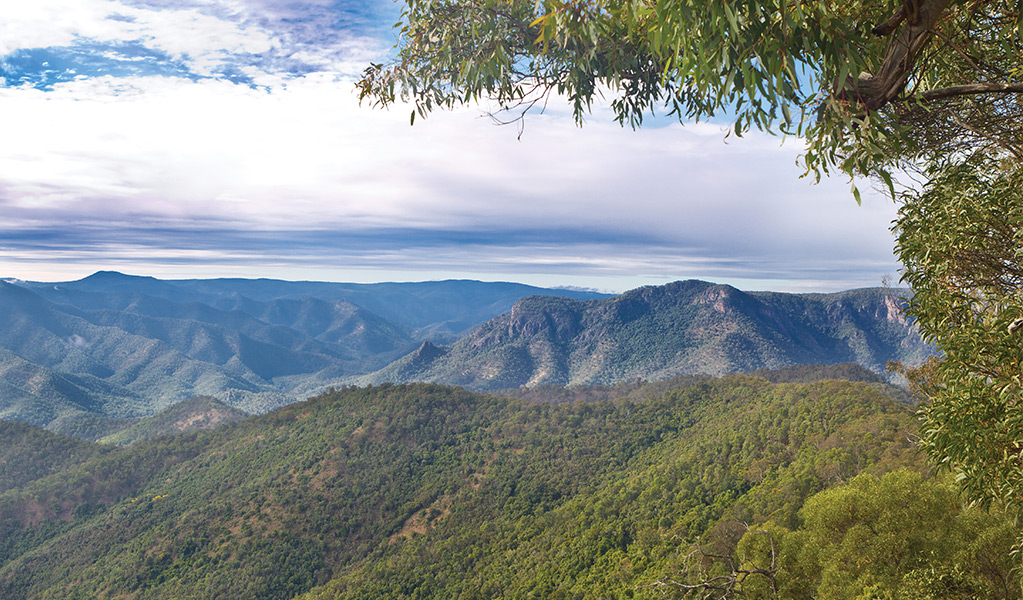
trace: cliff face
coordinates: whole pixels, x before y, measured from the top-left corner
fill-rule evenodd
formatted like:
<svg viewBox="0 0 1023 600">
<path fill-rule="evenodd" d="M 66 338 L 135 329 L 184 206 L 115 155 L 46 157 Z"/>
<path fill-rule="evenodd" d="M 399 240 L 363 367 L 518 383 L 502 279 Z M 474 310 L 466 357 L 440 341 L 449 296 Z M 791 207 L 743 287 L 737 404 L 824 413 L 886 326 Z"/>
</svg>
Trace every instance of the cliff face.
<svg viewBox="0 0 1023 600">
<path fill-rule="evenodd" d="M 730 286 L 684 280 L 663 286 L 640 288 L 612 298 L 582 302 L 563 298 L 530 297 L 520 300 L 508 312 L 478 327 L 460 340 L 425 359 L 421 352 L 404 358 L 361 381 L 368 383 L 391 381 L 435 381 L 481 389 L 556 384 L 607 384 L 638 378 L 651 380 L 691 373 L 719 374 L 809 363 L 855 362 L 880 374 L 888 360 L 899 360 L 916 365 L 932 352 L 899 309 L 901 301 L 888 289 L 864 289 L 832 294 L 745 293 Z"/>
</svg>

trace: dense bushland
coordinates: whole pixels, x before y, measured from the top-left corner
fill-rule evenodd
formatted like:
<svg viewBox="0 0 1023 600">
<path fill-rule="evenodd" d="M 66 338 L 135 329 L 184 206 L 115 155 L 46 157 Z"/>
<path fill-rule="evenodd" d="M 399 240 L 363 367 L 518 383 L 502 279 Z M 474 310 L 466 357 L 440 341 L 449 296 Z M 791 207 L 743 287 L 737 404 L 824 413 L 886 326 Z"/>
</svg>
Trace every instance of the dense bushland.
<svg viewBox="0 0 1023 600">
<path fill-rule="evenodd" d="M 746 526 L 773 528 L 780 547 L 817 526 L 809 499 L 897 471 L 945 492 L 946 502 L 926 504 L 925 510 L 951 522 L 975 523 L 965 537 L 946 536 L 934 542 L 947 545 L 984 538 L 986 556 L 1009 544 L 1004 521 L 960 509 L 943 482 L 933 480 L 915 447 L 913 410 L 887 396 L 883 385 L 830 380 L 807 383 L 771 383 L 760 377 L 736 376 L 719 379 L 691 378 L 668 384 L 623 385 L 619 398 L 585 402 L 534 402 L 424 384 L 339 389 L 277 411 L 205 431 L 160 438 L 117 449 L 86 446 L 95 454 L 13 485 L 0 498 L 0 594 L 6 598 L 290 598 L 304 594 L 317 598 L 659 597 L 671 581 L 697 581 L 728 566 L 708 558 L 700 569 L 691 568 L 698 552 L 732 557 L 748 543 Z M 989 591 L 998 577 L 1011 581 L 1003 563 L 964 564 L 953 574 Z M 922 577 L 930 556 L 914 555 L 904 576 Z M 936 574 L 946 573 L 958 550 L 934 554 Z M 894 575 L 849 585 L 892 582 Z M 792 568 L 776 575 L 795 582 Z"/>
</svg>

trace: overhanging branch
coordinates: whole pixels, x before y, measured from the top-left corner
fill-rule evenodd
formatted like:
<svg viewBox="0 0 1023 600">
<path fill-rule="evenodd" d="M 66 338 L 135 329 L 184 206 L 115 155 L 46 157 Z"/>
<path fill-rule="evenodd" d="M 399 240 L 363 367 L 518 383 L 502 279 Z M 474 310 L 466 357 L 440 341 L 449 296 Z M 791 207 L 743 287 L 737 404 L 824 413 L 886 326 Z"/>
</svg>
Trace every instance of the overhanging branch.
<svg viewBox="0 0 1023 600">
<path fill-rule="evenodd" d="M 917 94 L 917 99 L 925 102 L 949 98 L 958 96 L 997 93 L 1023 93 L 1023 83 L 1014 83 L 1010 84 L 1000 83 L 976 83 L 972 84 L 966 84 L 930 90 Z"/>
</svg>

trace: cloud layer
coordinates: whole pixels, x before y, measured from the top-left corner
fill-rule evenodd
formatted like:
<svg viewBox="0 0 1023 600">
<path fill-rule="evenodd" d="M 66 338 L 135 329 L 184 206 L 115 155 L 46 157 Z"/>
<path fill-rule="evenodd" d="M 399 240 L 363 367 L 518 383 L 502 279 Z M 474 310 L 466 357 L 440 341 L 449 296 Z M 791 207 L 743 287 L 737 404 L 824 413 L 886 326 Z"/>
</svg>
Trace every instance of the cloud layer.
<svg viewBox="0 0 1023 600">
<path fill-rule="evenodd" d="M 406 107 L 383 111 L 357 106 L 352 78 L 371 59 L 383 56 L 395 7 L 318 2 L 138 2 L 39 0 L 16 9 L 0 26 L 0 129 L 5 132 L 0 154 L 0 274 L 43 280 L 108 268 L 165 276 L 228 275 L 364 280 L 466 276 L 619 289 L 691 276 L 730 282 L 747 288 L 828 289 L 877 284 L 896 269 L 888 229 L 895 207 L 874 195 L 857 208 L 844 183 L 827 181 L 815 187 L 798 178 L 798 145 L 759 135 L 725 141 L 721 128 L 709 125 L 655 127 L 635 132 L 614 126 L 600 108 L 582 130 L 558 107 L 530 119 L 520 141 L 512 128 L 494 126 L 477 108 L 434 115 L 410 128 Z"/>
</svg>

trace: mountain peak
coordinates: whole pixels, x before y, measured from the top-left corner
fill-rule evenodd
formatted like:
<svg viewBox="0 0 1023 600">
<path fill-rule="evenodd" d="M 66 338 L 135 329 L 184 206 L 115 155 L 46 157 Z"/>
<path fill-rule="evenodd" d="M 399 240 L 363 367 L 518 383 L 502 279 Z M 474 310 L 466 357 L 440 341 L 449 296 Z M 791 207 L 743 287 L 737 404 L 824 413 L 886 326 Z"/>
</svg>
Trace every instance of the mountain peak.
<svg viewBox="0 0 1023 600">
<path fill-rule="evenodd" d="M 97 282 L 120 281 L 139 281 L 143 280 L 152 281 L 156 281 L 155 277 L 130 275 L 116 271 L 100 270 L 84 278 L 77 281 L 77 283 L 84 282 Z"/>
<path fill-rule="evenodd" d="M 735 289 L 731 286 L 694 279 L 680 280 L 661 285 L 653 285 L 643 286 L 623 293 L 618 297 L 647 299 L 657 297 L 667 297 L 690 296 L 702 293 L 710 289 L 726 288 Z"/>
<path fill-rule="evenodd" d="M 427 340 L 422 343 L 418 348 L 401 360 L 407 363 L 411 367 L 419 369 L 426 368 L 435 360 L 442 357 L 447 353 L 446 349 L 442 348 Z"/>
</svg>

